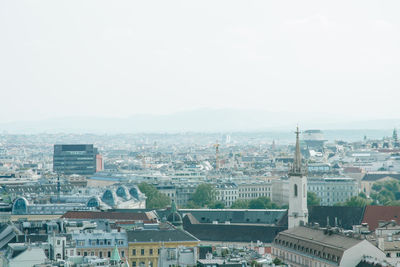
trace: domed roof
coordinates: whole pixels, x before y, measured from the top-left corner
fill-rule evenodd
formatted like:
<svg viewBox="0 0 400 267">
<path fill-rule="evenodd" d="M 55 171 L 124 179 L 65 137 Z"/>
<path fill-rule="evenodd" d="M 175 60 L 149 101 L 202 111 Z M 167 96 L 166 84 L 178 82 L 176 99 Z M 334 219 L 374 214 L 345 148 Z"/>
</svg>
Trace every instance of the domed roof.
<svg viewBox="0 0 400 267">
<path fill-rule="evenodd" d="M 174 212 L 174 213 L 169 214 L 167 218 L 167 221 L 171 223 L 176 226 L 178 226 L 182 224 L 182 220 L 181 216 L 178 212 Z"/>
<path fill-rule="evenodd" d="M 176 204 L 175 204 L 174 200 L 172 200 L 171 207 L 171 213 L 168 215 L 167 220 L 167 221 L 171 223 L 175 226 L 181 226 L 182 224 L 182 219 L 181 215 L 177 212 Z"/>
</svg>

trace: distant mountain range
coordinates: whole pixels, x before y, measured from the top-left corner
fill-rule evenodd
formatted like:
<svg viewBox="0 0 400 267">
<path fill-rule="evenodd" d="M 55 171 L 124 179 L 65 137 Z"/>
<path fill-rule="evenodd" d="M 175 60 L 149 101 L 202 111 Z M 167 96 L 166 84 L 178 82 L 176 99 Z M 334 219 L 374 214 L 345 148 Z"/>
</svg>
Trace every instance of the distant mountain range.
<svg viewBox="0 0 400 267">
<path fill-rule="evenodd" d="M 354 129 L 389 130 L 400 125 L 400 119 L 368 120 L 353 120 L 348 117 L 343 117 L 326 114 L 304 113 L 274 112 L 255 110 L 217 109 L 198 109 L 188 111 L 175 113 L 166 115 L 136 115 L 124 118 L 82 117 L 72 117 L 56 118 L 33 121 L 20 121 L 8 123 L 0 123 L 0 132 L 19 133 L 31 134 L 34 133 L 56 133 L 60 132 L 73 133 L 145 133 L 160 132 L 158 133 L 181 132 L 226 132 L 241 131 L 245 132 L 258 131 L 284 131 L 293 130 L 298 123 L 302 129 L 328 129 L 332 130 L 345 129 L 351 130 Z"/>
</svg>

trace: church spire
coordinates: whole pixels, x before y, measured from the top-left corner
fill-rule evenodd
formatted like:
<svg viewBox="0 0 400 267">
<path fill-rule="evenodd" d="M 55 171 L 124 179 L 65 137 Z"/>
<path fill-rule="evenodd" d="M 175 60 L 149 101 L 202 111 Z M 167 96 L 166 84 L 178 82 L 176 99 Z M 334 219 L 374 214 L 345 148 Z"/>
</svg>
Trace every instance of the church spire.
<svg viewBox="0 0 400 267">
<path fill-rule="evenodd" d="M 176 213 L 177 211 L 176 203 L 175 203 L 174 199 L 172 199 L 171 208 L 171 213 Z"/>
<path fill-rule="evenodd" d="M 300 176 L 304 175 L 304 169 L 302 168 L 302 164 L 300 146 L 299 135 L 300 133 L 298 125 L 295 134 L 296 132 L 296 142 L 294 158 L 293 164 L 291 169 L 289 173 L 289 176 Z"/>
</svg>

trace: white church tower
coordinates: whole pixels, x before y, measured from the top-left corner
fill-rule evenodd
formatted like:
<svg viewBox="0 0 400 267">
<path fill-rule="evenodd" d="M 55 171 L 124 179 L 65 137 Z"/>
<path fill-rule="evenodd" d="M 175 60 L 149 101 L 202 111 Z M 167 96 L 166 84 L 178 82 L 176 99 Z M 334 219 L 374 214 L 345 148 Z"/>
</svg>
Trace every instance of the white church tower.
<svg viewBox="0 0 400 267">
<path fill-rule="evenodd" d="M 308 223 L 307 195 L 307 181 L 306 172 L 302 165 L 301 158 L 300 146 L 299 141 L 299 129 L 297 126 L 296 137 L 296 145 L 293 165 L 289 173 L 289 200 L 288 223 L 288 227 L 289 229 L 300 225 Z"/>
</svg>

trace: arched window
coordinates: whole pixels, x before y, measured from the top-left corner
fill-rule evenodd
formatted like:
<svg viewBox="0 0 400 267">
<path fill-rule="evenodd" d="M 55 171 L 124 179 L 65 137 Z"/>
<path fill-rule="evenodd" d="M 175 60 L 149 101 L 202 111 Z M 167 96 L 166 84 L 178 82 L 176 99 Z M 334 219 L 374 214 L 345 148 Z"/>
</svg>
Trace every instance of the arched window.
<svg viewBox="0 0 400 267">
<path fill-rule="evenodd" d="M 296 183 L 294 186 L 294 196 L 297 197 L 298 195 L 298 187 Z"/>
</svg>

